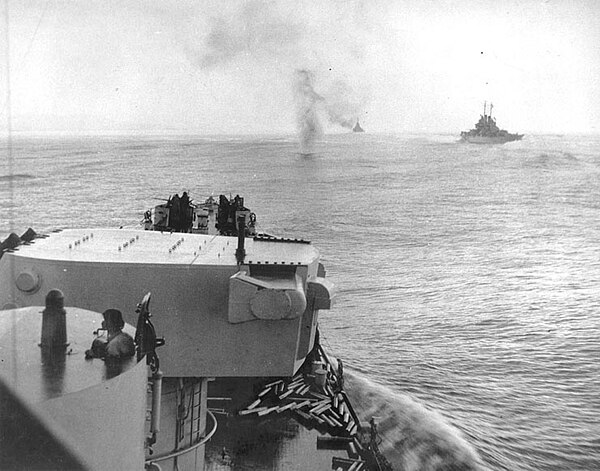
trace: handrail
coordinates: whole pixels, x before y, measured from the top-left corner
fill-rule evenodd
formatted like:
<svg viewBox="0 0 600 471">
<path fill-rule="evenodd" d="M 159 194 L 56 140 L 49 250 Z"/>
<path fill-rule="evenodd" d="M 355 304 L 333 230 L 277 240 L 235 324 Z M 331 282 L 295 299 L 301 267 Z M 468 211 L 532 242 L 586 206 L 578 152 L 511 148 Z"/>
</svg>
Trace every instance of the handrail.
<svg viewBox="0 0 600 471">
<path fill-rule="evenodd" d="M 207 434 L 198 442 L 186 448 L 181 449 L 168 453 L 154 457 L 145 460 L 145 464 L 151 464 L 155 462 L 163 461 L 183 455 L 208 442 L 213 436 L 217 429 L 217 422 L 216 418 L 213 413 L 209 410 L 206 411 L 210 417 L 213 422 L 213 427 L 211 431 Z"/>
</svg>

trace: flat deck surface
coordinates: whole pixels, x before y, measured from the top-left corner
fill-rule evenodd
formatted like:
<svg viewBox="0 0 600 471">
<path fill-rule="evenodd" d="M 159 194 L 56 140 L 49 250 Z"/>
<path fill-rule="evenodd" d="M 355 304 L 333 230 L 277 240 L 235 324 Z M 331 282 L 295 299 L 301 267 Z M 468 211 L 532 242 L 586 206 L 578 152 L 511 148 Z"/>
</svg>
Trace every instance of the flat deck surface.
<svg viewBox="0 0 600 471">
<path fill-rule="evenodd" d="M 237 265 L 236 255 L 237 238 L 213 235 L 135 230 L 131 229 L 71 229 L 49 234 L 47 237 L 35 239 L 31 244 L 19 246 L 16 250 L 16 255 L 46 260 L 62 260 L 80 262 L 124 263 L 204 265 Z M 319 255 L 312 244 L 281 241 L 268 241 L 245 238 L 246 263 L 256 263 L 308 265 Z"/>
<path fill-rule="evenodd" d="M 124 361 L 116 365 L 110 366 L 100 359 L 85 360 L 85 351 L 90 348 L 94 337 L 92 333 L 100 327 L 102 320 L 102 314 L 81 309 L 67 307 L 67 339 L 68 345 L 64 353 L 43 354 L 40 346 L 43 306 L 34 306 L 25 308 L 0 311 L 0 376 L 22 398 L 33 403 L 37 403 L 63 395 L 82 390 L 105 381 L 121 373 L 135 364 L 135 359 Z M 125 331 L 133 336 L 135 330 L 126 324 Z"/>
</svg>

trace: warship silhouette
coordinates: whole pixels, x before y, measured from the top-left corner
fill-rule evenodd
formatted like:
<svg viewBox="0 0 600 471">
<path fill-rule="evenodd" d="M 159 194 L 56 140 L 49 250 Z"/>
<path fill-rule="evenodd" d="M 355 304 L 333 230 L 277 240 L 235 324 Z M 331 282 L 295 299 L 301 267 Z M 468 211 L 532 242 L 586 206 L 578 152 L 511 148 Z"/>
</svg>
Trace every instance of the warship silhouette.
<svg viewBox="0 0 600 471">
<path fill-rule="evenodd" d="M 523 134 L 513 133 L 501 129 L 497 126 L 496 121 L 492 116 L 493 104 L 490 104 L 489 113 L 488 116 L 486 104 L 484 101 L 484 111 L 474 128 L 468 131 L 461 132 L 461 141 L 465 142 L 481 144 L 500 144 L 512 141 L 521 140 L 524 135 Z"/>
</svg>

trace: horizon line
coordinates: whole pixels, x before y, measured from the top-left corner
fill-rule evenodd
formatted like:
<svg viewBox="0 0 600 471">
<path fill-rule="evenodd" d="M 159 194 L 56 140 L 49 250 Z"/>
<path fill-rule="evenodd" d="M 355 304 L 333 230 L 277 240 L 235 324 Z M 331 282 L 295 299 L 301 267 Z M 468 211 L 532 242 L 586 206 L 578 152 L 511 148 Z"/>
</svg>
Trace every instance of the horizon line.
<svg viewBox="0 0 600 471">
<path fill-rule="evenodd" d="M 283 136 L 287 137 L 298 136 L 297 132 L 291 131 L 275 131 L 211 132 L 202 132 L 195 130 L 182 130 L 164 129 L 160 130 L 120 129 L 111 130 L 96 130 L 76 131 L 58 130 L 36 131 L 12 130 L 12 137 L 73 137 L 128 136 L 134 137 L 167 136 L 206 137 L 229 136 Z M 454 136 L 460 137 L 460 132 L 446 131 L 404 130 L 393 131 L 389 130 L 372 130 L 361 133 L 355 133 L 350 130 L 340 130 L 338 131 L 330 131 L 323 133 L 323 137 L 335 135 L 421 135 Z M 572 136 L 583 135 L 587 136 L 600 135 L 600 130 L 584 131 L 519 131 L 526 136 L 558 136 L 567 135 Z M 4 142 L 9 137 L 4 129 L 1 138 Z"/>
</svg>

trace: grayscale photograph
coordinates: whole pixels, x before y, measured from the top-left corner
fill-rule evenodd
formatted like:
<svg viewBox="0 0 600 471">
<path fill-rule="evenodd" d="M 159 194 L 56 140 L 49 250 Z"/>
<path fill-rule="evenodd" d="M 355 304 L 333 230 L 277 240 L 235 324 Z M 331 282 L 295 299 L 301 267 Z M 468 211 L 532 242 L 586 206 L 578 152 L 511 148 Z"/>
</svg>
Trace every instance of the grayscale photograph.
<svg viewBox="0 0 600 471">
<path fill-rule="evenodd" d="M 591 0 L 0 0 L 0 470 L 12 471 L 599 471 L 600 467 L 600 2 Z"/>
</svg>

